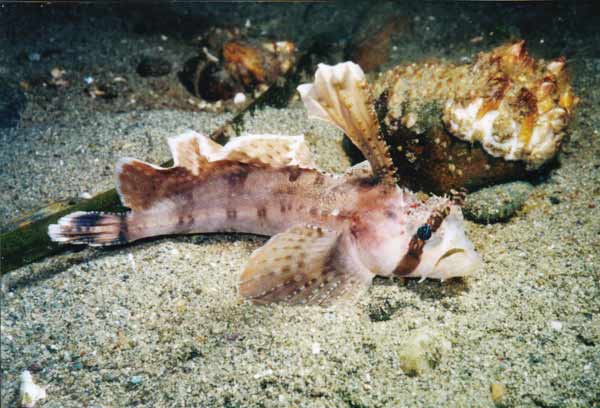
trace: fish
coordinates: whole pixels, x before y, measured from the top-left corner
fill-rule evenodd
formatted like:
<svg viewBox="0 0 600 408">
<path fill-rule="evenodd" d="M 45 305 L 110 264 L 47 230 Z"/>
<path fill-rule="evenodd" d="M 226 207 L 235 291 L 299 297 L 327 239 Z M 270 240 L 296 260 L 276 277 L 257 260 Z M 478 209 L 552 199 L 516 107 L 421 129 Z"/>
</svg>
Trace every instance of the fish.
<svg viewBox="0 0 600 408">
<path fill-rule="evenodd" d="M 340 174 L 326 173 L 317 167 L 302 136 L 248 134 L 234 138 L 223 146 L 192 130 L 167 140 L 175 163 L 171 168 L 165 168 L 130 158 L 121 159 L 116 166 L 117 190 L 123 203 L 130 211 L 121 213 L 77 212 L 67 215 L 48 228 L 49 237 L 56 242 L 94 246 L 121 245 L 150 237 L 179 234 L 224 233 L 247 233 L 271 237 L 266 243 L 252 253 L 240 276 L 239 295 L 257 304 L 276 303 L 318 305 L 329 305 L 342 299 L 355 300 L 369 288 L 375 276 L 446 279 L 473 274 L 481 265 L 481 259 L 465 233 L 460 194 L 450 197 L 432 196 L 425 200 L 409 190 L 398 185 L 388 147 L 382 139 L 364 74 L 357 64 L 346 62 L 332 66 L 319 63 L 314 83 L 299 85 L 298 90 L 310 117 L 326 121 L 341 129 L 362 152 L 367 160 Z"/>
</svg>

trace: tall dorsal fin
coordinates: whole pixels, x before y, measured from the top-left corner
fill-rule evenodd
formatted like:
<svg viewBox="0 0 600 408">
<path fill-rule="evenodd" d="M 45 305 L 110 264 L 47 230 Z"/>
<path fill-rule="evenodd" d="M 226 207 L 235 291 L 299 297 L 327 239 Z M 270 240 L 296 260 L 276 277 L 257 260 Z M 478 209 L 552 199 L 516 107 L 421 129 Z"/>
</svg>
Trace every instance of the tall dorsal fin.
<svg viewBox="0 0 600 408">
<path fill-rule="evenodd" d="M 332 66 L 320 63 L 314 77 L 314 83 L 299 85 L 298 90 L 308 112 L 309 116 L 329 122 L 343 131 L 364 155 L 371 165 L 374 175 L 387 184 L 395 184 L 395 172 L 392 160 L 387 145 L 381 136 L 378 122 L 374 111 L 372 97 L 362 69 L 358 65 L 351 62 L 345 62 Z"/>
<path fill-rule="evenodd" d="M 253 253 L 241 277 L 240 294 L 256 303 L 282 302 L 292 304 L 328 304 L 338 298 L 357 294 L 363 289 L 368 288 L 374 275 L 361 263 L 356 254 L 356 250 L 350 239 L 350 234 L 315 226 L 298 225 L 274 236 L 264 245 Z"/>
</svg>

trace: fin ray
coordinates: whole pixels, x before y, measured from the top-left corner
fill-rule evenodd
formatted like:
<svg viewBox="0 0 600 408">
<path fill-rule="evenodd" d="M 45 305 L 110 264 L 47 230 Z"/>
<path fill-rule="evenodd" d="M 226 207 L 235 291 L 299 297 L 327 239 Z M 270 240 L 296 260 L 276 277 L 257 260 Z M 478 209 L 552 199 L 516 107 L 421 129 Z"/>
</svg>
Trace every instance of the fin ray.
<svg viewBox="0 0 600 408">
<path fill-rule="evenodd" d="M 297 88 L 308 112 L 309 116 L 329 122 L 343 131 L 365 156 L 371 165 L 374 175 L 387 184 L 395 184 L 395 172 L 392 159 L 387 145 L 381 136 L 378 120 L 374 111 L 372 97 L 362 69 L 358 65 L 351 62 L 346 62 L 331 66 L 320 63 L 315 76 L 314 83 L 301 85 Z"/>
<path fill-rule="evenodd" d="M 262 247 L 253 253 L 241 277 L 240 294 L 258 303 L 283 302 L 291 304 L 315 304 L 324 305 L 330 303 L 334 300 L 356 292 L 369 286 L 374 275 L 359 262 L 349 234 L 313 226 L 306 225 L 293 227 L 282 233 L 275 235 Z"/>
</svg>

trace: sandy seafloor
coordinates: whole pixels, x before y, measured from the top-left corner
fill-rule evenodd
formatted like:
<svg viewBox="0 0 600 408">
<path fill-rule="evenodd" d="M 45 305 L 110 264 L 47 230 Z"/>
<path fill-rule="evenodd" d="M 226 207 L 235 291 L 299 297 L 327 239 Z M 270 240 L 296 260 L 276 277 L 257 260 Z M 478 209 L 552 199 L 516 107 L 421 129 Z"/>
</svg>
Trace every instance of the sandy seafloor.
<svg viewBox="0 0 600 408">
<path fill-rule="evenodd" d="M 600 406 L 600 55 L 589 50 L 572 58 L 575 92 L 583 98 L 558 167 L 536 188 L 522 211 L 506 223 L 485 226 L 467 222 L 466 228 L 485 264 L 474 277 L 446 282 L 377 280 L 368 293 L 355 305 L 344 304 L 327 309 L 316 307 L 257 306 L 239 300 L 237 293 L 238 276 L 252 251 L 266 241 L 259 236 L 225 235 L 166 237 L 110 250 L 90 249 L 54 257 L 12 272 L 2 279 L 1 308 L 1 406 L 16 406 L 19 373 L 30 367 L 36 382 L 47 387 L 48 396 L 37 407 L 206 406 L 351 406 L 493 406 L 490 385 L 501 384 L 505 390 L 498 406 L 581 407 Z M 112 186 L 112 165 L 119 156 L 132 156 L 157 163 L 169 159 L 166 138 L 187 127 L 209 133 L 232 115 L 170 110 L 100 110 L 78 91 L 70 102 L 57 95 L 62 107 L 46 118 L 37 101 L 25 105 L 19 126 L 0 128 L 1 151 L 0 214 L 6 219 L 58 198 L 98 193 Z M 287 109 L 266 108 L 245 120 L 243 131 L 307 135 L 321 168 L 341 172 L 350 164 L 340 146 L 342 134 L 329 126 L 306 119 L 304 110 L 295 102 Z M 403 353 L 412 339 L 422 333 L 433 333 L 438 345 L 430 368 L 417 375 L 409 375 L 402 370 Z M 20 47 L 7 45 L 0 60 L 5 74 Z M 377 309 L 386 309 L 388 321 L 375 318 Z M 122 72 L 134 77 L 124 56 Z M 116 45 L 114 53 L 128 53 Z M 419 48 L 412 42 L 405 49 Z"/>
</svg>

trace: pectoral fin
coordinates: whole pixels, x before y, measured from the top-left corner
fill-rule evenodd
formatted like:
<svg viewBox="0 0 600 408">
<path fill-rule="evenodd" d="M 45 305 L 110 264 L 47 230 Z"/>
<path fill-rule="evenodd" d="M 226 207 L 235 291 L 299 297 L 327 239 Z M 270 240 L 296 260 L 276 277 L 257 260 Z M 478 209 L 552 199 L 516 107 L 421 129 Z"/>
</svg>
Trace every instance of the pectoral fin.
<svg viewBox="0 0 600 408">
<path fill-rule="evenodd" d="M 313 226 L 296 226 L 274 236 L 262 247 L 253 253 L 241 277 L 240 291 L 241 295 L 258 303 L 282 302 L 290 304 L 327 304 L 338 298 L 356 294 L 369 287 L 374 275 L 359 261 L 349 234 Z"/>
</svg>

